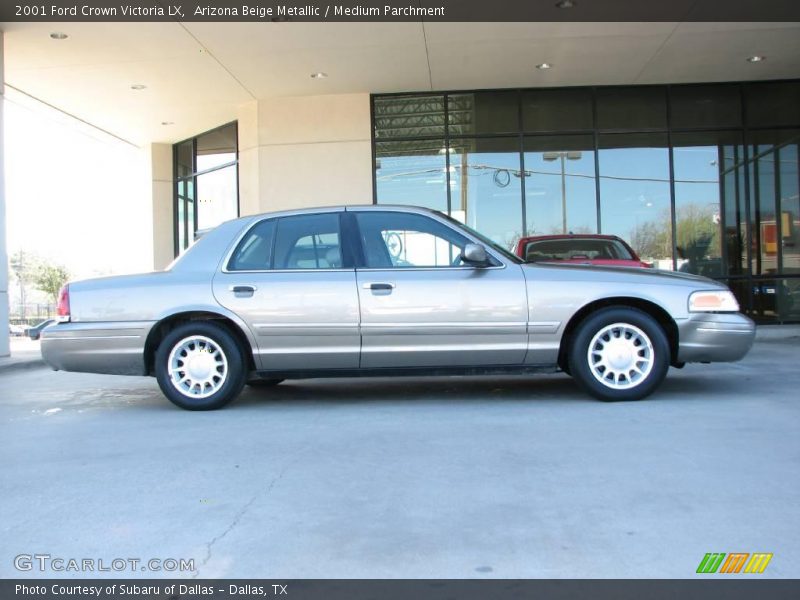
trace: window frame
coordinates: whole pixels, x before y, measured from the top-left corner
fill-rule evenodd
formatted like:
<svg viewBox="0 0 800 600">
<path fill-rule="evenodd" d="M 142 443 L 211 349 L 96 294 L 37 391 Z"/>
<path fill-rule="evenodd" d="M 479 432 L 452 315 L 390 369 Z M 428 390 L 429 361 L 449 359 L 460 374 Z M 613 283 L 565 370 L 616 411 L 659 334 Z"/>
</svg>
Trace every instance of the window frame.
<svg viewBox="0 0 800 600">
<path fill-rule="evenodd" d="M 173 208 L 172 212 L 173 222 L 173 253 L 175 258 L 180 256 L 197 240 L 199 203 L 197 195 L 197 180 L 199 176 L 229 168 L 233 168 L 235 173 L 236 187 L 236 215 L 233 219 L 241 216 L 239 153 L 239 136 L 238 121 L 231 121 L 172 144 L 172 166 Z M 198 145 L 198 138 L 218 131 L 227 127 L 233 127 L 235 144 L 234 157 L 231 161 L 198 171 L 197 167 Z M 180 185 L 186 182 L 191 182 L 193 211 L 191 225 L 186 218 L 186 209 L 184 205 L 182 225 L 179 218 L 179 203 L 189 203 L 179 195 Z M 179 148 L 186 143 L 191 143 L 191 172 L 187 174 L 178 176 Z M 185 244 L 185 248 L 181 248 L 181 238 L 179 230 L 182 226 Z"/>
<path fill-rule="evenodd" d="M 331 211 L 308 212 L 289 214 L 276 214 L 264 216 L 256 219 L 244 229 L 242 233 L 238 235 L 222 262 L 223 266 L 220 271 L 227 274 L 260 273 L 297 273 L 320 272 L 333 272 L 354 271 L 356 262 L 351 244 L 347 242 L 347 229 L 343 223 L 344 210 L 335 210 Z M 338 233 L 340 242 L 340 250 L 342 258 L 342 267 L 330 268 L 307 268 L 279 269 L 273 268 L 275 257 L 275 247 L 277 239 L 277 234 L 280 220 L 299 217 L 325 215 L 332 214 L 337 216 Z M 243 242 L 260 224 L 274 219 L 275 224 L 272 242 L 272 249 L 270 257 L 270 269 L 232 269 L 231 264 L 235 255 Z"/>
<path fill-rule="evenodd" d="M 357 208 L 346 209 L 346 214 L 351 221 L 351 227 L 355 228 L 352 240 L 358 246 L 356 267 L 356 271 L 373 272 L 415 272 L 419 271 L 440 272 L 444 270 L 490 270 L 505 269 L 508 265 L 507 261 L 483 241 L 473 235 L 466 229 L 459 227 L 454 227 L 450 220 L 434 213 L 420 212 L 413 210 L 399 210 L 383 205 L 374 205 Z M 364 245 L 361 229 L 356 218 L 357 213 L 398 213 L 404 215 L 415 215 L 422 218 L 430 219 L 448 229 L 467 239 L 469 243 L 479 244 L 484 247 L 488 255 L 495 264 L 480 267 L 466 264 L 441 266 L 408 266 L 398 267 L 393 265 L 388 267 L 367 267 L 366 249 Z"/>
</svg>

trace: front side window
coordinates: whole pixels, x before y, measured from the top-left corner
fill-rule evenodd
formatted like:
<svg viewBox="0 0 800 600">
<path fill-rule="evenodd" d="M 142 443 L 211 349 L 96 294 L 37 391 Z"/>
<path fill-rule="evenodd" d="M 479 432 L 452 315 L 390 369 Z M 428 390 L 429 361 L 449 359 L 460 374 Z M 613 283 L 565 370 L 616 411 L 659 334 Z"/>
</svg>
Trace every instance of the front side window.
<svg viewBox="0 0 800 600">
<path fill-rule="evenodd" d="M 370 268 L 447 267 L 461 265 L 461 252 L 469 240 L 464 236 L 435 220 L 422 215 L 393 212 L 370 212 L 355 213 L 365 253 L 366 266 Z"/>
</svg>

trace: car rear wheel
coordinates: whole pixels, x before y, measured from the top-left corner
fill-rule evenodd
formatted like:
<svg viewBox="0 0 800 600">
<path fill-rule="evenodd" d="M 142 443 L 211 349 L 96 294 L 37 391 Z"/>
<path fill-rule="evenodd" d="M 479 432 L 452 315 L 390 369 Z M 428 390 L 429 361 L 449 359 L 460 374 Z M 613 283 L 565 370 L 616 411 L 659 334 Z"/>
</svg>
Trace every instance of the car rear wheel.
<svg viewBox="0 0 800 600">
<path fill-rule="evenodd" d="M 169 333 L 158 346 L 155 357 L 155 370 L 158 383 L 165 396 L 176 405 L 187 410 L 211 410 L 223 407 L 235 398 L 241 391 L 246 380 L 245 361 L 241 348 L 228 330 L 216 323 L 199 321 L 181 325 Z"/>
<path fill-rule="evenodd" d="M 666 375 L 670 361 L 668 341 L 662 327 L 648 313 L 632 308 L 619 307 L 603 309 L 586 319 L 578 328 L 568 352 L 570 372 L 578 384 L 587 392 L 604 401 L 637 400 L 645 398 L 659 386 Z"/>
</svg>

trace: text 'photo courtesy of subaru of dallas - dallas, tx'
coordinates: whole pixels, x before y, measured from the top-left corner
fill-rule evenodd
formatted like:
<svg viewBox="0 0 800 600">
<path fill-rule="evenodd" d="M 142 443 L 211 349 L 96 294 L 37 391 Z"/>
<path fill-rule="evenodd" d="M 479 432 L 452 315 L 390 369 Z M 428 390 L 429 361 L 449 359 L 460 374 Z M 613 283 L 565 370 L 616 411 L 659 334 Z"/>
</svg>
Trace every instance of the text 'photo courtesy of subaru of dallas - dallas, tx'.
<svg viewBox="0 0 800 600">
<path fill-rule="evenodd" d="M 736 299 L 725 285 L 697 275 L 638 268 L 524 261 L 473 230 L 440 213 L 421 208 L 374 205 L 299 210 L 250 216 L 229 221 L 209 231 L 163 272 L 70 282 L 61 292 L 58 309 L 60 322 L 41 331 L 44 360 L 56 370 L 155 376 L 164 395 L 177 406 L 192 410 L 217 409 L 232 401 L 246 384 L 268 386 L 293 378 L 463 374 L 482 375 L 563 371 L 571 375 L 583 390 L 602 400 L 639 400 L 654 392 L 670 368 L 690 362 L 738 361 L 750 350 L 755 334 L 754 322 L 740 313 Z"/>
</svg>

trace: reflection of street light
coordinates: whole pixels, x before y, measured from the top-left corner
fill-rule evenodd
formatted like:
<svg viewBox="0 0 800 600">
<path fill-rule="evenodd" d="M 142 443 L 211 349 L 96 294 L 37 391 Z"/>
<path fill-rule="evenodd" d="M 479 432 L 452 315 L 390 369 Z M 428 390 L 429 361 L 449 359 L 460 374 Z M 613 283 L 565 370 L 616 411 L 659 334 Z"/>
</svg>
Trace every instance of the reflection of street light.
<svg viewBox="0 0 800 600">
<path fill-rule="evenodd" d="M 551 162 L 560 158 L 561 174 L 562 208 L 562 233 L 567 234 L 566 190 L 566 186 L 565 159 L 572 160 L 578 160 L 582 158 L 582 151 L 562 151 L 560 152 L 543 152 L 543 160 Z"/>
</svg>

